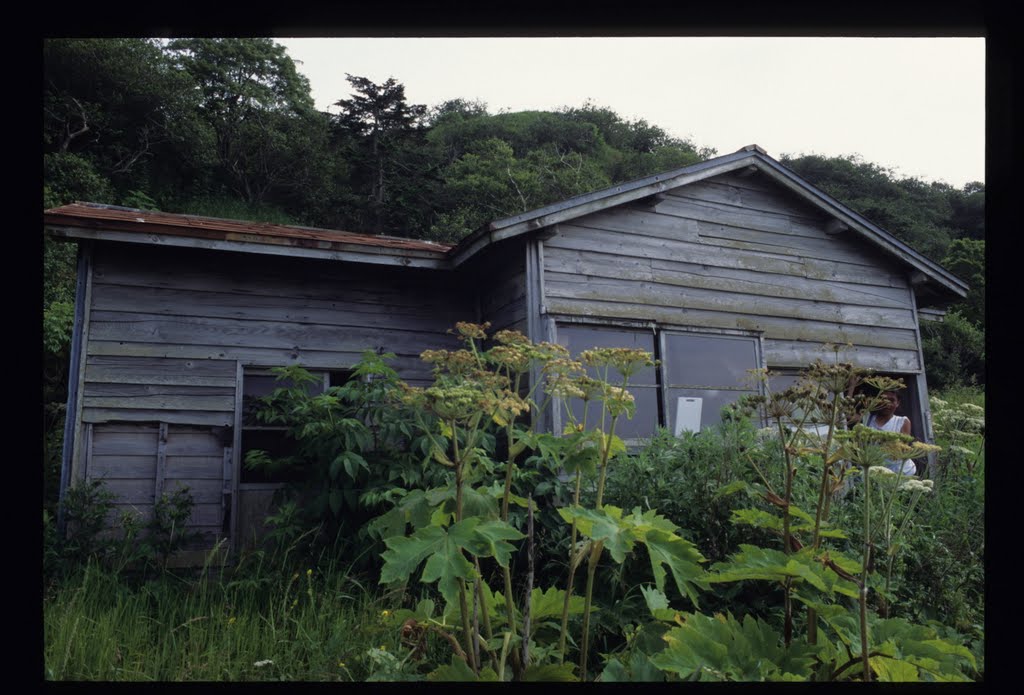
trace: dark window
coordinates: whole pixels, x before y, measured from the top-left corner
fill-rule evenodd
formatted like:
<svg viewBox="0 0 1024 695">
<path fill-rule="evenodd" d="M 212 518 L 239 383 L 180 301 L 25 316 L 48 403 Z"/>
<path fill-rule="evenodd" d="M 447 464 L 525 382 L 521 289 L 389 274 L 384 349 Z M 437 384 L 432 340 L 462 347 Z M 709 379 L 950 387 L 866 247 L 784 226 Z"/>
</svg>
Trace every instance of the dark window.
<svg viewBox="0 0 1024 695">
<path fill-rule="evenodd" d="M 301 476 L 301 471 L 291 468 L 271 474 L 264 471 L 249 469 L 245 464 L 246 453 L 253 450 L 263 450 L 272 458 L 280 458 L 293 454 L 295 441 L 288 436 L 286 426 L 266 424 L 258 420 L 255 415 L 260 406 L 259 398 L 270 395 L 276 388 L 287 388 L 294 384 L 288 380 L 280 380 L 268 370 L 247 370 L 243 376 L 241 444 L 240 448 L 241 464 L 240 483 L 281 483 L 297 481 Z M 326 388 L 343 384 L 350 378 L 351 372 L 342 370 L 326 372 L 310 370 L 319 380 L 306 384 L 306 390 L 312 396 L 323 392 Z"/>
</svg>

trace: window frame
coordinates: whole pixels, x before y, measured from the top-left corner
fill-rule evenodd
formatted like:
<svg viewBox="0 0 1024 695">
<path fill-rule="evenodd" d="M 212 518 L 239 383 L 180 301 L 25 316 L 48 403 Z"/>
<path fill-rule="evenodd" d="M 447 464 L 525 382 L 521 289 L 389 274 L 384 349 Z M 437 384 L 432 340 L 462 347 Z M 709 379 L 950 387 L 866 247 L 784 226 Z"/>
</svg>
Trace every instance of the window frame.
<svg viewBox="0 0 1024 695">
<path fill-rule="evenodd" d="M 742 329 L 710 328 L 659 323 L 655 321 L 644 321 L 590 317 L 552 315 L 555 342 L 562 344 L 560 328 L 564 326 L 598 329 L 616 329 L 621 331 L 648 332 L 653 333 L 654 358 L 661 362 L 655 370 L 658 413 L 656 421 L 658 427 L 671 428 L 675 425 L 669 422 L 671 410 L 668 400 L 669 385 L 666 358 L 667 354 L 666 335 L 691 335 L 701 337 L 753 340 L 755 368 L 765 368 L 763 332 Z M 562 399 L 554 399 L 551 420 L 554 434 L 561 433 L 564 426 Z M 730 388 L 721 390 L 764 394 L 763 384 L 757 383 L 748 389 Z M 623 438 L 627 446 L 640 446 L 644 438 Z"/>
<path fill-rule="evenodd" d="M 752 341 L 754 350 L 754 368 L 764 368 L 763 336 L 760 332 L 735 329 L 719 329 L 688 327 L 664 326 L 658 329 L 657 333 L 660 364 L 659 369 L 659 387 L 664 424 L 662 426 L 673 431 L 675 424 L 671 415 L 674 411 L 670 399 L 669 392 L 689 387 L 673 386 L 669 379 L 668 368 L 668 349 L 667 340 L 668 336 L 683 335 L 706 338 Z M 700 391 L 704 390 L 731 391 L 742 394 L 763 394 L 763 385 L 752 382 L 750 388 L 727 387 L 693 386 L 688 390 Z M 702 421 L 705 412 L 702 402 Z M 701 429 L 705 428 L 702 422 Z"/>
</svg>

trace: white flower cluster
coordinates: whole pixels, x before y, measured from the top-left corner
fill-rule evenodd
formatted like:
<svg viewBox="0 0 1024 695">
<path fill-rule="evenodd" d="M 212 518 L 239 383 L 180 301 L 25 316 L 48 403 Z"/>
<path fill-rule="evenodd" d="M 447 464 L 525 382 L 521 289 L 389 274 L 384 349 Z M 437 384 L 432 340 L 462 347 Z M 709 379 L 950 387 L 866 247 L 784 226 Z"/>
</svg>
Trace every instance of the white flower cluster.
<svg viewBox="0 0 1024 695">
<path fill-rule="evenodd" d="M 900 484 L 899 489 L 902 490 L 906 490 L 914 492 L 929 493 L 933 491 L 933 480 L 928 480 L 908 479 Z"/>
<path fill-rule="evenodd" d="M 254 662 L 254 667 L 259 668 L 270 665 L 273 665 L 273 661 L 269 659 L 261 660 Z"/>
</svg>

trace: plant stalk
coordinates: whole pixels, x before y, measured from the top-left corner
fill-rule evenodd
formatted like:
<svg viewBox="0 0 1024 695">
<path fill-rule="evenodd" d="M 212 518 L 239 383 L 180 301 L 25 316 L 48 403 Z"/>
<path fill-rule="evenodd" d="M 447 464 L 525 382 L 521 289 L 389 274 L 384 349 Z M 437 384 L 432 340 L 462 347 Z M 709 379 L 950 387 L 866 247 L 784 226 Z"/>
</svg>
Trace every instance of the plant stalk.
<svg viewBox="0 0 1024 695">
<path fill-rule="evenodd" d="M 570 560 L 568 577 L 563 606 L 559 642 L 559 657 L 560 663 L 564 663 L 568 618 L 571 598 L 574 585 L 574 580 L 577 564 L 573 562 L 577 539 L 577 525 L 574 517 L 571 528 L 571 539 L 569 551 Z M 579 506 L 582 478 L 581 474 L 577 472 L 574 496 L 574 506 Z"/>
<path fill-rule="evenodd" d="M 868 569 L 869 565 L 871 544 L 870 537 L 870 466 L 866 465 L 863 467 L 864 489 L 865 493 L 864 502 L 864 545 L 862 576 L 859 601 L 860 605 L 860 636 L 864 677 L 866 682 L 871 682 L 871 672 L 869 663 L 868 648 L 867 621 Z"/>
</svg>

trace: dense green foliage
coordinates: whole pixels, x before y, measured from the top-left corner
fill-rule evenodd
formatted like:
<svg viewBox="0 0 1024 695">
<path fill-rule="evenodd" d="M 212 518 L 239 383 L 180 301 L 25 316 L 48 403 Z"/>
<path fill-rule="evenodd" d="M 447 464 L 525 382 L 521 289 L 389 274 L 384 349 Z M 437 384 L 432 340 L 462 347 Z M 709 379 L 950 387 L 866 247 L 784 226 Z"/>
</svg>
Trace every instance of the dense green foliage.
<svg viewBox="0 0 1024 695">
<path fill-rule="evenodd" d="M 269 519 L 274 529 L 264 548 L 249 552 L 228 568 L 214 551 L 199 575 L 171 574 L 164 561 L 175 543 L 171 519 L 188 515 L 188 498 L 168 499 L 147 535 L 122 520 L 123 535 L 111 537 L 101 531 L 110 501 L 99 483 L 72 489 L 71 536 L 59 541 L 46 520 L 44 609 L 47 677 L 92 679 L 513 680 L 802 680 L 959 681 L 983 678 L 984 416 L 975 396 L 962 389 L 932 403 L 942 449 L 930 480 L 904 479 L 880 466 L 885 458 L 924 455 L 930 448 L 858 426 L 808 437 L 792 414 L 806 412 L 818 423 L 841 423 L 854 410 L 877 407 L 874 400 L 843 395 L 852 377 L 885 389 L 889 382 L 842 365 L 815 365 L 807 382 L 727 408 L 722 425 L 678 439 L 663 433 L 632 455 L 614 433 L 616 421 L 633 413 L 628 377 L 651 359 L 638 350 L 602 348 L 583 352 L 575 363 L 557 346 L 532 343 L 505 331 L 484 351 L 484 327 L 458 324 L 467 349 L 423 353 L 436 370 L 433 386 L 413 389 L 386 377 L 379 356 L 367 354 L 362 371 L 385 376 L 375 394 L 360 395 L 374 380 L 309 397 L 297 369 L 281 371 L 291 384 L 264 400 L 268 418 L 288 414 L 302 456 L 281 465 L 322 467 L 313 479 L 350 485 L 367 474 L 378 477 L 372 534 L 384 540 L 372 566 L 352 575 L 352 549 L 339 534 L 334 543 L 307 543 L 341 508 L 309 503 L 309 487 L 294 490 L 310 513 L 280 512 Z M 536 406 L 516 385 L 536 362 L 550 390 L 567 397 L 584 395 L 597 410 L 588 427 L 571 419 L 562 437 L 534 433 L 526 413 Z M 756 407 L 772 426 L 758 431 L 746 417 Z M 540 526 L 556 526 L 551 542 L 539 544 Z M 83 621 L 92 626 L 89 641 L 77 639 Z M 421 434 L 392 429 L 402 421 Z M 599 378 L 586 375 L 583 363 L 596 367 Z"/>
</svg>

